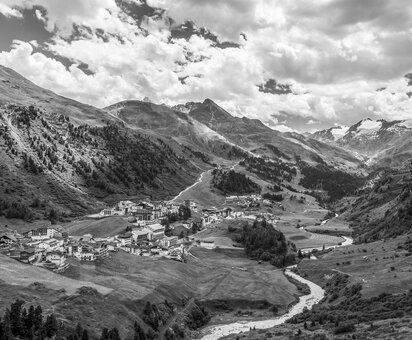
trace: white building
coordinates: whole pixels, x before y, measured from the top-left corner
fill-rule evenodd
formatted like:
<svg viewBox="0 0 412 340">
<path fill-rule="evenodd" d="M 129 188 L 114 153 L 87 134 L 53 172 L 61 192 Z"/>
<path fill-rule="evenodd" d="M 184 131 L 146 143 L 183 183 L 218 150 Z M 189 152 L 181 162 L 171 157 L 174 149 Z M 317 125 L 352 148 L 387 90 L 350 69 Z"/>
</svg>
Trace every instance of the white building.
<svg viewBox="0 0 412 340">
<path fill-rule="evenodd" d="M 158 223 L 150 225 L 147 226 L 147 227 L 151 232 L 151 240 L 163 239 L 165 235 L 164 233 L 165 229 L 165 227 Z"/>
<path fill-rule="evenodd" d="M 160 243 L 163 247 L 167 247 L 168 248 L 177 245 L 178 241 L 178 237 L 176 236 L 172 236 L 170 237 L 166 237 L 161 240 Z"/>
<path fill-rule="evenodd" d="M 200 246 L 207 249 L 214 249 L 216 246 L 214 241 L 212 240 L 200 240 Z"/>
</svg>

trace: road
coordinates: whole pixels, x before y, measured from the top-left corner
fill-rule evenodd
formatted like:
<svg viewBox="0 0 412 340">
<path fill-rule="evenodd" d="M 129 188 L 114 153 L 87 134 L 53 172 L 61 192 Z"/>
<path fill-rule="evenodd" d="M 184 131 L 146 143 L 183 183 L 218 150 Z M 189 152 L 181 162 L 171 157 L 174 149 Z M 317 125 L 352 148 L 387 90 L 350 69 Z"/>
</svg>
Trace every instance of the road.
<svg viewBox="0 0 412 340">
<path fill-rule="evenodd" d="M 212 170 L 208 170 L 202 173 L 201 174 L 196 182 L 182 191 L 176 196 L 171 200 L 169 201 L 172 202 L 176 200 L 184 193 L 192 188 L 198 184 L 202 182 L 204 174 Z"/>
</svg>

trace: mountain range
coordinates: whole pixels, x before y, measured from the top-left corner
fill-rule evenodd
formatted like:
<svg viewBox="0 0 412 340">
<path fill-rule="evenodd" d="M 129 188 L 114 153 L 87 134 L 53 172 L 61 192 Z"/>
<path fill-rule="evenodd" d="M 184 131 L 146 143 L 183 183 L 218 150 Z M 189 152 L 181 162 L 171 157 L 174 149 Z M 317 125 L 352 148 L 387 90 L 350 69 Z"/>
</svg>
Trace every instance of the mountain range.
<svg viewBox="0 0 412 340">
<path fill-rule="evenodd" d="M 349 151 L 356 153 L 363 158 L 367 165 L 373 165 L 377 166 L 386 165 L 400 165 L 404 160 L 409 159 L 411 155 L 409 147 L 412 141 L 412 120 L 397 120 L 393 121 L 379 120 L 373 120 L 369 118 L 360 121 L 350 127 L 342 126 L 338 126 L 312 133 L 310 137 L 342 148 Z"/>
<path fill-rule="evenodd" d="M 383 167 L 400 165 L 407 159 L 411 158 L 412 124 L 406 121 L 363 120 L 350 127 L 336 127 L 306 135 L 295 133 L 284 133 L 272 129 L 257 119 L 233 116 L 209 98 L 201 102 L 190 102 L 172 107 L 139 100 L 127 100 L 100 109 L 71 100 L 39 87 L 9 68 L 0 66 L 0 168 L 2 173 L 0 185 L 3 200 L 37 208 L 40 214 L 48 214 L 53 210 L 58 210 L 64 216 L 75 216 L 89 212 L 122 198 L 138 198 L 169 199 L 194 182 L 201 172 L 231 160 L 240 161 L 248 157 L 276 160 L 279 168 L 296 168 L 299 173 L 316 168 L 322 173 L 339 173 L 351 176 L 366 176 Z"/>
</svg>

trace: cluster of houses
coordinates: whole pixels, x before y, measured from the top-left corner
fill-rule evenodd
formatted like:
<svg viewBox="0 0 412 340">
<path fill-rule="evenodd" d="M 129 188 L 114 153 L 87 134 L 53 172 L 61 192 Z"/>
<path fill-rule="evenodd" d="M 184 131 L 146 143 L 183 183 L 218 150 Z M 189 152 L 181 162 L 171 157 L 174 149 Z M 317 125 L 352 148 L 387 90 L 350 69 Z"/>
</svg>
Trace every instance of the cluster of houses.
<svg viewBox="0 0 412 340">
<path fill-rule="evenodd" d="M 261 200 L 260 195 L 252 196 L 241 196 L 227 197 L 226 201 L 234 205 L 247 204 L 247 209 L 233 209 L 229 207 L 204 209 L 199 213 L 196 203 L 187 200 L 180 204 L 169 202 L 144 202 L 136 203 L 129 201 L 120 201 L 112 208 L 102 210 L 98 217 L 102 218 L 112 216 L 124 216 L 129 218 L 129 225 L 123 233 L 111 237 L 97 238 L 89 234 L 81 236 L 69 236 L 61 226 L 52 225 L 33 229 L 20 234 L 16 232 L 8 232 L 0 233 L 0 253 L 11 257 L 23 262 L 47 268 L 56 272 L 62 272 L 69 267 L 68 257 L 83 261 L 93 261 L 106 256 L 111 252 L 122 250 L 131 254 L 139 256 L 160 256 L 184 262 L 185 252 L 185 244 L 190 241 L 187 236 L 193 231 L 192 227 L 196 226 L 195 231 L 200 230 L 223 219 L 231 218 L 246 217 L 245 212 L 249 209 L 254 209 L 252 204 L 258 204 Z M 181 205 L 188 207 L 195 217 L 168 226 L 169 231 L 173 230 L 173 236 L 166 236 L 164 223 L 160 221 L 170 214 L 178 213 Z M 197 242 L 199 246 L 211 249 L 215 247 L 214 242 L 205 240 Z"/>
<path fill-rule="evenodd" d="M 135 217 L 137 221 L 143 222 L 147 222 L 154 221 L 160 219 L 170 213 L 178 213 L 181 204 L 171 203 L 173 202 L 154 201 L 150 202 L 146 201 L 136 203 L 129 201 L 119 201 L 114 207 L 101 210 L 98 217 L 119 216 L 129 215 Z M 189 208 L 192 212 L 197 212 L 197 206 L 195 202 L 189 200 L 185 200 L 183 204 Z"/>
<path fill-rule="evenodd" d="M 57 226 L 51 227 L 42 227 L 30 230 L 20 234 L 16 232 L 8 232 L 0 233 L 0 253 L 25 263 L 29 263 L 47 268 L 56 272 L 61 272 L 67 269 L 69 265 L 66 260 L 67 258 L 65 245 L 67 241 L 68 236 L 61 227 Z"/>
</svg>

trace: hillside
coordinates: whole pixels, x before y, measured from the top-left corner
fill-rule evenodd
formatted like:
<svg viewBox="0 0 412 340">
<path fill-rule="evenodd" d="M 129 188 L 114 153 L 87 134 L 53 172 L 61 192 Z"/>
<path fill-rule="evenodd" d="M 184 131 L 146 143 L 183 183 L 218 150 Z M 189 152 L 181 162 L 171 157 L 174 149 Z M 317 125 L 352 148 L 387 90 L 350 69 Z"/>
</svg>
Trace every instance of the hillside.
<svg viewBox="0 0 412 340">
<path fill-rule="evenodd" d="M 92 264 L 71 261 L 71 267 L 62 276 L 38 267 L 22 264 L 0 254 L 0 268 L 3 274 L 0 283 L 1 315 L 3 315 L 5 307 L 18 298 L 29 304 L 40 304 L 45 312 L 52 312 L 67 325 L 75 325 L 79 322 L 89 330 L 89 336 L 98 337 L 103 327 L 118 327 L 122 338 L 127 338 L 136 320 L 142 326 L 146 333 L 159 331 L 173 314 L 164 305 L 173 305 L 175 312 L 184 308 L 185 302 L 193 299 L 213 310 L 217 309 L 235 313 L 239 308 L 254 309 L 260 312 L 274 305 L 283 310 L 299 296 L 297 288 L 284 277 L 281 270 L 275 271 L 269 263 L 256 266 L 256 262 L 245 258 L 242 251 L 209 250 L 194 248 L 186 263 L 157 258 L 137 257 L 121 251 L 113 254 Z M 158 317 L 158 323 L 153 323 L 154 319 L 144 314 L 147 303 L 155 305 Z"/>
<path fill-rule="evenodd" d="M 412 177 L 411 173 L 412 165 L 410 161 L 402 167 L 383 170 L 375 173 L 369 177 L 369 180 L 357 197 L 345 198 L 337 205 L 338 211 L 343 212 L 342 217 L 349 221 L 354 229 L 359 241 L 369 242 L 399 235 L 408 234 L 412 231 L 412 212 L 411 208 L 412 202 L 411 185 Z"/>
<path fill-rule="evenodd" d="M 228 159 L 235 159 L 243 156 L 245 153 L 235 146 L 228 142 L 226 138 L 207 126 L 187 115 L 187 113 L 169 107 L 165 105 L 160 105 L 149 102 L 134 100 L 130 100 L 114 104 L 104 109 L 114 117 L 120 119 L 130 128 L 141 130 L 170 139 L 180 144 L 198 156 L 209 162 L 213 162 L 215 157 L 222 157 Z"/>
<path fill-rule="evenodd" d="M 57 212 L 60 217 L 80 215 L 98 209 L 108 202 L 112 202 L 124 197 L 150 197 L 164 199 L 171 197 L 193 182 L 202 169 L 210 166 L 204 155 L 164 139 L 159 135 L 131 129 L 120 120 L 104 111 L 58 96 L 51 92 L 43 90 L 9 69 L 0 67 L 0 104 L 0 167 L 2 174 L 0 181 L 1 205 L 0 212 L 9 217 L 18 217 L 28 220 Z"/>
</svg>

